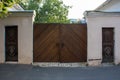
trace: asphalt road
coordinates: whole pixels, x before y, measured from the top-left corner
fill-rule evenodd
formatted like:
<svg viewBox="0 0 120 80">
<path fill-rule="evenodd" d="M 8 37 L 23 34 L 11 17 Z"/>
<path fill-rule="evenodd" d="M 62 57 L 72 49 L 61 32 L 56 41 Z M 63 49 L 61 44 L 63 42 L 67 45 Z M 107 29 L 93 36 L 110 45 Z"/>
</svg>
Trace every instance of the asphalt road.
<svg viewBox="0 0 120 80">
<path fill-rule="evenodd" d="M 116 66 L 102 67 L 84 67 L 70 68 L 66 67 L 68 68 L 58 67 L 52 67 L 46 68 L 29 65 L 25 65 L 9 64 L 0 64 L 0 80 L 120 80 L 120 66 Z"/>
</svg>

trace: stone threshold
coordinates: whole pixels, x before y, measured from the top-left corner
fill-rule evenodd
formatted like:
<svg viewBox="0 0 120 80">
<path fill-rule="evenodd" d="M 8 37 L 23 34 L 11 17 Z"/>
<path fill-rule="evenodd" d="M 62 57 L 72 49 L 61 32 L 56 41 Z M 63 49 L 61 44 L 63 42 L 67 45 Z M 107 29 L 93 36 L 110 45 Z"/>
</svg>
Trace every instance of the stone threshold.
<svg viewBox="0 0 120 80">
<path fill-rule="evenodd" d="M 34 62 L 33 64 L 34 66 L 45 67 L 86 67 L 87 65 L 87 63 L 60 63 L 48 62 L 49 63 L 45 62 Z"/>
<path fill-rule="evenodd" d="M 4 63 L 7 64 L 18 64 L 18 62 L 16 61 L 11 62 L 13 61 L 8 61 Z"/>
<path fill-rule="evenodd" d="M 87 64 L 87 62 L 73 63 L 65 63 L 51 62 L 36 62 L 32 63 L 33 66 L 46 67 L 84 67 L 91 66 Z M 96 65 L 97 68 L 98 67 L 102 67 L 115 66 L 115 64 L 113 63 L 101 63 L 100 65 Z M 21 64 L 17 62 L 8 61 L 3 64 Z M 90 65 L 94 67 L 95 67 L 95 65 Z M 120 64 L 119 63 L 119 65 L 120 65 Z"/>
<path fill-rule="evenodd" d="M 111 63 L 113 62 L 109 63 L 101 63 L 101 66 L 107 67 L 108 66 L 115 66 L 115 63 Z"/>
</svg>

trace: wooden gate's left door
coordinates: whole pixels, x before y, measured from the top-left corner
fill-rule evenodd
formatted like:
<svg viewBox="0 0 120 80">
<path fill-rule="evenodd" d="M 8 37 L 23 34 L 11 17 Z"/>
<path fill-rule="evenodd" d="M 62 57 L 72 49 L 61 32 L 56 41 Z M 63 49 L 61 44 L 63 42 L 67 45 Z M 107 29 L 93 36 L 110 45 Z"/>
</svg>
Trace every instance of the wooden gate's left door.
<svg viewBox="0 0 120 80">
<path fill-rule="evenodd" d="M 35 24 L 34 27 L 34 49 L 33 53 L 34 51 L 34 55 L 33 59 L 34 57 L 34 62 L 58 62 L 59 60 L 59 25 L 53 24 Z"/>
<path fill-rule="evenodd" d="M 17 26 L 8 26 L 10 27 L 5 27 L 5 34 L 6 32 L 5 37 L 5 47 L 6 57 L 6 61 L 18 61 L 18 33 Z"/>
</svg>

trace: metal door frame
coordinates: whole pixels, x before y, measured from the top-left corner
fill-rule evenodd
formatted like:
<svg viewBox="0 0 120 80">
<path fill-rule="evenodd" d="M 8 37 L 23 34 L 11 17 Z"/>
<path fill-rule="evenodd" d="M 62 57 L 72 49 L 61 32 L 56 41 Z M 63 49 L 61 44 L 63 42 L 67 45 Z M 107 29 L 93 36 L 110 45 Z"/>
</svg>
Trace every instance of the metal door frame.
<svg viewBox="0 0 120 80">
<path fill-rule="evenodd" d="M 8 60 L 6 58 L 6 28 L 10 28 L 15 27 L 17 28 L 17 60 L 15 61 L 10 60 L 13 62 L 17 62 L 16 61 L 18 62 L 18 26 L 16 25 L 11 25 L 9 26 L 10 25 L 4 27 L 5 32 L 4 37 L 5 44 L 4 42 L 5 48 L 4 46 L 5 50 L 4 52 L 5 54 L 5 59 L 6 63 Z"/>
<path fill-rule="evenodd" d="M 112 29 L 113 31 L 113 61 L 111 61 L 114 62 L 115 58 L 115 28 L 113 27 L 102 27 L 102 63 L 106 63 L 106 62 L 103 61 L 103 29 Z M 107 63 L 111 63 L 111 62 L 107 62 Z"/>
</svg>

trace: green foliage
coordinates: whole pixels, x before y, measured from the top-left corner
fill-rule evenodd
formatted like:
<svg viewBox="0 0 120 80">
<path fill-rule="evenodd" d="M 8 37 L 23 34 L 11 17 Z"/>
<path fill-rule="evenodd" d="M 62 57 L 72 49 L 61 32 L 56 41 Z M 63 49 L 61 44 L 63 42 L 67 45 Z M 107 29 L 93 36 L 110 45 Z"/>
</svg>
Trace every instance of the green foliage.
<svg viewBox="0 0 120 80">
<path fill-rule="evenodd" d="M 64 1 L 58 0 L 29 0 L 27 1 L 23 3 L 24 2 L 21 3 L 22 7 L 26 9 L 27 10 L 36 10 L 36 15 L 35 22 L 38 23 L 68 23 L 69 21 L 67 18 L 68 12 L 68 8 L 69 10 L 70 6 L 66 6 L 63 2 Z"/>
<path fill-rule="evenodd" d="M 20 3 L 21 7 L 22 7 L 26 10 L 35 10 L 39 9 L 39 5 L 40 5 L 42 0 L 22 0 Z"/>
<path fill-rule="evenodd" d="M 0 0 L 0 18 L 7 16 L 8 12 L 8 8 L 13 6 L 15 4 L 19 2 L 19 0 Z"/>
</svg>

